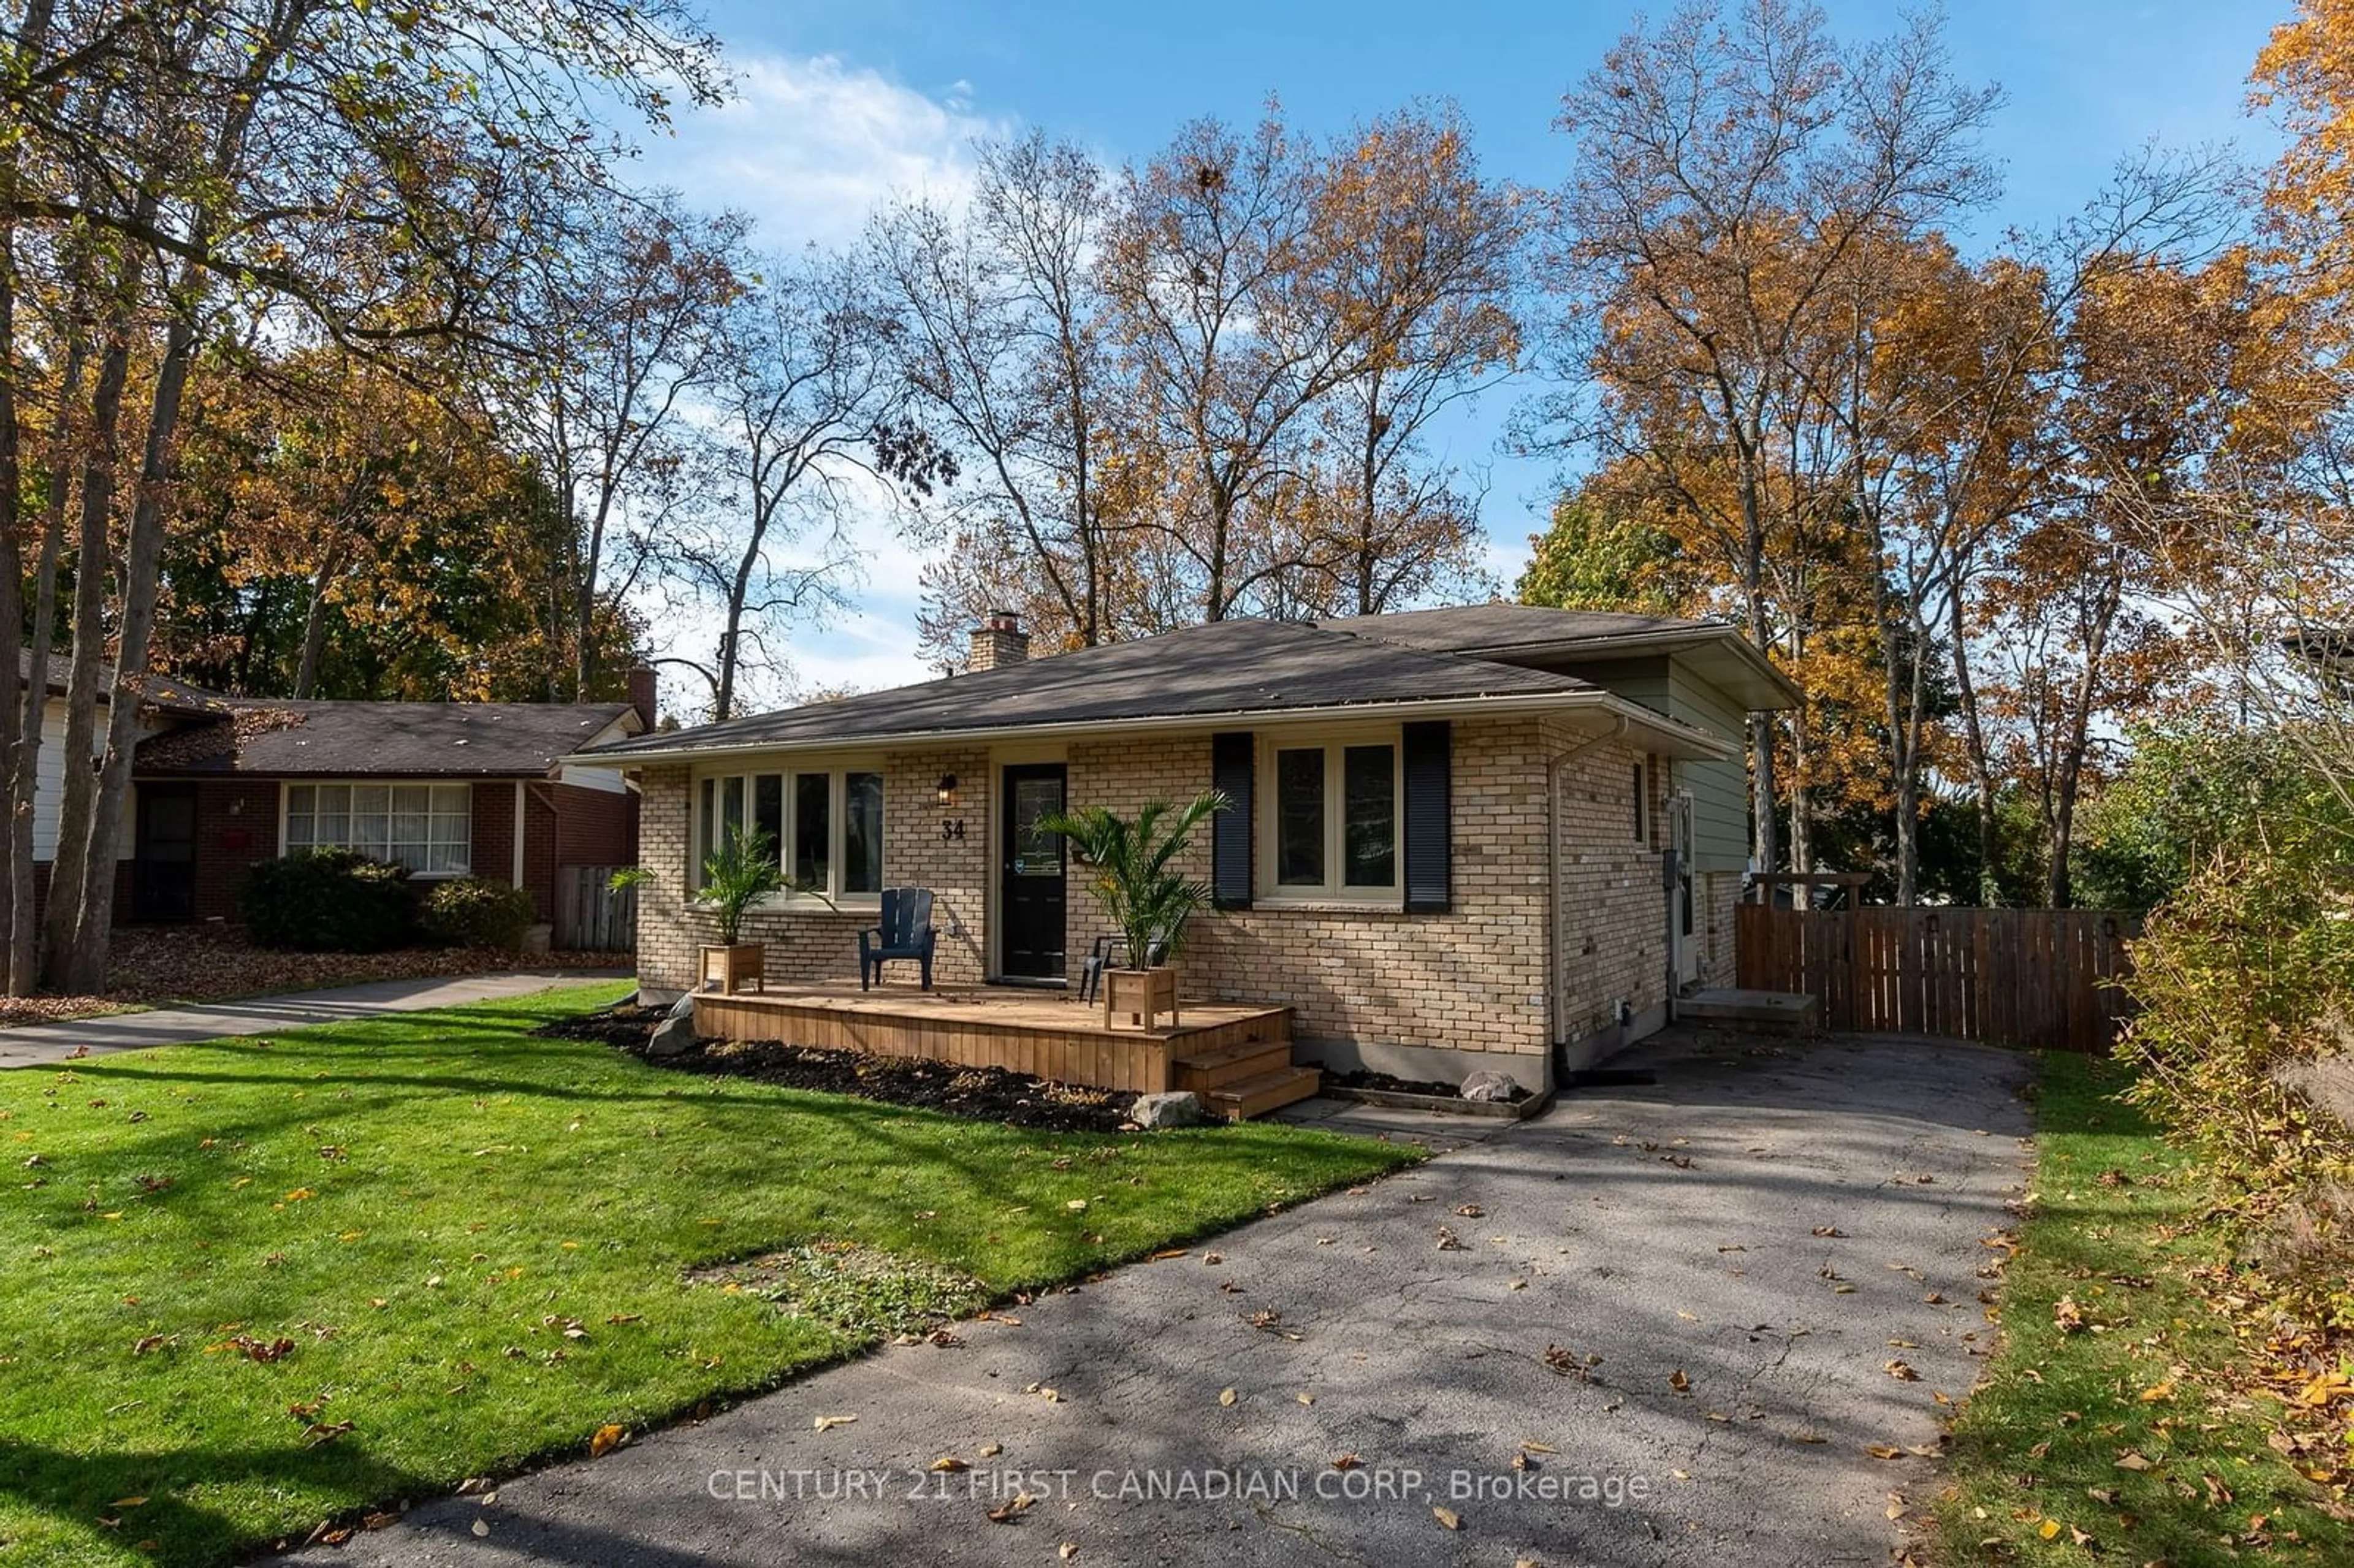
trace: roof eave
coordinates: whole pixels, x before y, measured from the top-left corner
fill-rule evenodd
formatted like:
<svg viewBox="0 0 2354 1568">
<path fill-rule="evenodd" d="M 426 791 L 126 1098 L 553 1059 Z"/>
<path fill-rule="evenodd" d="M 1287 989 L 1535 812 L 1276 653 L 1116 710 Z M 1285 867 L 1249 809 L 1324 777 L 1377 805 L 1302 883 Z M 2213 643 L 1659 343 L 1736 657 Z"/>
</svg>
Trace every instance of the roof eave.
<svg viewBox="0 0 2354 1568">
<path fill-rule="evenodd" d="M 1081 721 L 1052 722 L 806 739 L 748 741 L 714 746 L 677 745 L 660 747 L 591 751 L 581 754 L 582 763 L 625 768 L 742 756 L 905 749 L 938 749 L 1008 740 L 1035 740 L 1142 731 L 1186 733 L 1297 724 L 1352 722 L 1389 717 L 1441 718 L 1596 710 L 1626 713 L 1631 721 L 1659 729 L 1664 741 L 1699 747 L 1692 755 L 1719 756 L 1716 738 L 1595 687 L 1587 690 L 1340 705 L 1315 707 L 1243 710 Z"/>
<path fill-rule="evenodd" d="M 1803 704 L 1803 694 L 1795 683 L 1732 625 L 1719 625 L 1686 627 L 1643 632 L 1524 642 L 1500 643 L 1454 650 L 1458 656 L 1499 660 L 1536 656 L 1594 660 L 1716 645 L 1732 652 L 1782 698 L 1772 708 L 1796 708 Z"/>
</svg>

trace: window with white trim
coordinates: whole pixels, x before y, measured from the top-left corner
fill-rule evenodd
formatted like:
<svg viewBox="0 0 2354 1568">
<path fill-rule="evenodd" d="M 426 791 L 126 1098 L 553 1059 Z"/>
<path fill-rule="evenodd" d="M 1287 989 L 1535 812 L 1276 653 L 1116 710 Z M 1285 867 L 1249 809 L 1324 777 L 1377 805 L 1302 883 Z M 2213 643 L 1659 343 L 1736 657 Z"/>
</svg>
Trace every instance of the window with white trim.
<svg viewBox="0 0 2354 1568">
<path fill-rule="evenodd" d="M 881 772 L 868 766 L 705 777 L 696 783 L 693 878 L 700 885 L 703 864 L 739 829 L 766 834 L 787 878 L 803 891 L 820 893 L 835 903 L 876 904 L 883 884 L 883 780 Z"/>
<path fill-rule="evenodd" d="M 283 846 L 286 853 L 331 846 L 346 847 L 377 860 L 398 863 L 420 876 L 463 875 L 471 869 L 472 786 L 468 784 L 352 782 L 288 784 Z"/>
<path fill-rule="evenodd" d="M 1394 730 L 1324 740 L 1268 736 L 1263 741 L 1260 890 L 1267 900 L 1394 902 L 1400 896 L 1402 757 Z"/>
</svg>

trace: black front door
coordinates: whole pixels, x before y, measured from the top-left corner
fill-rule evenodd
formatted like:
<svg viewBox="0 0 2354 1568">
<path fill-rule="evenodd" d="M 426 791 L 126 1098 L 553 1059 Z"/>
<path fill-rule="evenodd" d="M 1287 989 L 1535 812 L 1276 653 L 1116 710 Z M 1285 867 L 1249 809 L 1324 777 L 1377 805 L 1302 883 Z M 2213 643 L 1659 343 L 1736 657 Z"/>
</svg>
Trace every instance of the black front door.
<svg viewBox="0 0 2354 1568">
<path fill-rule="evenodd" d="M 1063 980 L 1066 976 L 1066 846 L 1061 835 L 1040 830 L 1039 818 L 1063 811 L 1066 802 L 1066 768 L 1060 764 L 1009 766 L 1003 771 L 1003 853 L 1000 927 L 1000 973 L 1007 980 Z"/>
<path fill-rule="evenodd" d="M 133 877 L 133 916 L 143 921 L 184 921 L 195 918 L 194 890 L 196 842 L 196 791 L 193 784 L 142 784 L 137 786 Z"/>
</svg>

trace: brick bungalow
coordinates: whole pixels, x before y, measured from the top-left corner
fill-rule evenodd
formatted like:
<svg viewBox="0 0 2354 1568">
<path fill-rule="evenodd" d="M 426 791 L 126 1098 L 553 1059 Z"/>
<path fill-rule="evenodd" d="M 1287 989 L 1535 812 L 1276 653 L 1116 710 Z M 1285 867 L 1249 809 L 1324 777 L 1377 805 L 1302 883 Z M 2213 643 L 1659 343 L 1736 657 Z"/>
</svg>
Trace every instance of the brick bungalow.
<svg viewBox="0 0 2354 1568">
<path fill-rule="evenodd" d="M 778 896 L 747 920 L 772 979 L 810 983 L 854 976 L 856 938 L 887 885 L 933 889 L 944 980 L 1063 987 L 1109 923 L 1057 838 L 1034 830 L 1041 811 L 1097 804 L 1123 813 L 1218 787 L 1235 803 L 1196 840 L 1191 868 L 1215 889 L 1218 906 L 1192 929 L 1180 976 L 1189 997 L 1290 1007 L 1300 1058 L 1453 1082 L 1479 1065 L 1503 1065 L 1532 1087 L 1662 1025 L 1681 991 L 1732 983 L 1734 916 L 1748 847 L 1743 741 L 1748 714 L 1797 703 L 1791 683 L 1723 624 L 1496 604 L 1304 623 L 1238 620 L 1033 661 L 1014 619 L 996 615 L 976 630 L 968 670 L 942 680 L 596 747 L 588 756 L 631 775 L 642 795 L 639 976 L 649 997 L 677 996 L 698 983 L 698 947 L 715 938 L 692 893 L 703 856 L 737 821 L 771 832 L 791 874 L 827 888 L 827 897 Z"/>
<path fill-rule="evenodd" d="M 576 759 L 584 747 L 644 733 L 654 721 L 653 673 L 632 671 L 631 702 L 569 705 L 365 702 L 231 697 L 158 676 L 139 682 L 142 738 L 133 763 L 131 820 L 121 841 L 115 909 L 119 923 L 234 918 L 239 885 L 251 866 L 297 848 L 340 843 L 407 864 L 419 882 L 470 874 L 528 888 L 542 919 L 553 918 L 560 868 L 626 866 L 638 857 L 638 803 L 619 771 Z M 64 773 L 64 661 L 52 659 L 35 815 L 36 879 L 43 892 L 55 851 Z"/>
</svg>

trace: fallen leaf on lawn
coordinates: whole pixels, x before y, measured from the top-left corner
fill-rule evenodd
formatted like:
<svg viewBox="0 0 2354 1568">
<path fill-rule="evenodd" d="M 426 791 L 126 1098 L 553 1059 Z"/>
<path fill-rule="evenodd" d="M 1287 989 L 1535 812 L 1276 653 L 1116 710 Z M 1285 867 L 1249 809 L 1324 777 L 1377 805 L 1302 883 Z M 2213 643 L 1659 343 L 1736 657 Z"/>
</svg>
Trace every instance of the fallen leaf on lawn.
<svg viewBox="0 0 2354 1568">
<path fill-rule="evenodd" d="M 2048 1541 L 2056 1539 L 2061 1532 L 2062 1526 L 2055 1520 L 2045 1518 L 2039 1526 L 2037 1532 L 2041 1539 Z"/>
<path fill-rule="evenodd" d="M 1074 1212 L 1083 1211 L 1088 1207 L 1087 1201 L 1084 1199 L 1074 1199 L 1066 1202 L 1066 1209 Z"/>
<path fill-rule="evenodd" d="M 1442 1526 L 1449 1531 L 1458 1531 L 1460 1527 L 1460 1517 L 1452 1510 L 1442 1506 L 1434 1506 L 1432 1510 L 1435 1518 Z"/>
<path fill-rule="evenodd" d="M 162 1334 L 153 1334 L 142 1338 L 133 1343 L 132 1354 L 136 1355 L 144 1355 L 162 1347 L 168 1342 L 168 1336 Z"/>
<path fill-rule="evenodd" d="M 822 1433 L 837 1425 L 854 1423 L 859 1418 L 854 1414 L 820 1414 L 813 1419 L 813 1429 L 817 1432 Z"/>
<path fill-rule="evenodd" d="M 108 1506 L 113 1509 L 132 1509 L 143 1506 L 148 1501 L 147 1497 L 143 1495 L 124 1498 L 116 1499 Z"/>
<path fill-rule="evenodd" d="M 315 1194 L 306 1187 L 299 1187 L 287 1192 L 284 1201 L 290 1202 L 308 1200 Z"/>
<path fill-rule="evenodd" d="M 968 1461 L 954 1456 L 944 1456 L 932 1462 L 928 1468 L 932 1471 L 952 1473 L 969 1470 L 971 1467 Z"/>
<path fill-rule="evenodd" d="M 1222 1406 L 1231 1406 L 1236 1403 L 1237 1396 L 1236 1392 L 1233 1387 L 1226 1387 L 1221 1391 L 1217 1397 L 1217 1403 Z"/>
<path fill-rule="evenodd" d="M 2175 1385 L 2170 1382 L 2163 1382 L 2143 1391 L 2139 1397 L 2142 1402 L 2157 1402 L 2168 1398 L 2174 1392 Z"/>
<path fill-rule="evenodd" d="M 2117 1457 L 2115 1462 L 2116 1467 L 2137 1472 L 2147 1471 L 2152 1467 L 2150 1461 L 2137 1451 L 2129 1450 Z"/>
<path fill-rule="evenodd" d="M 620 1446 L 626 1431 L 620 1425 L 606 1425 L 599 1428 L 592 1437 L 589 1450 L 592 1457 L 599 1457 Z"/>
</svg>

